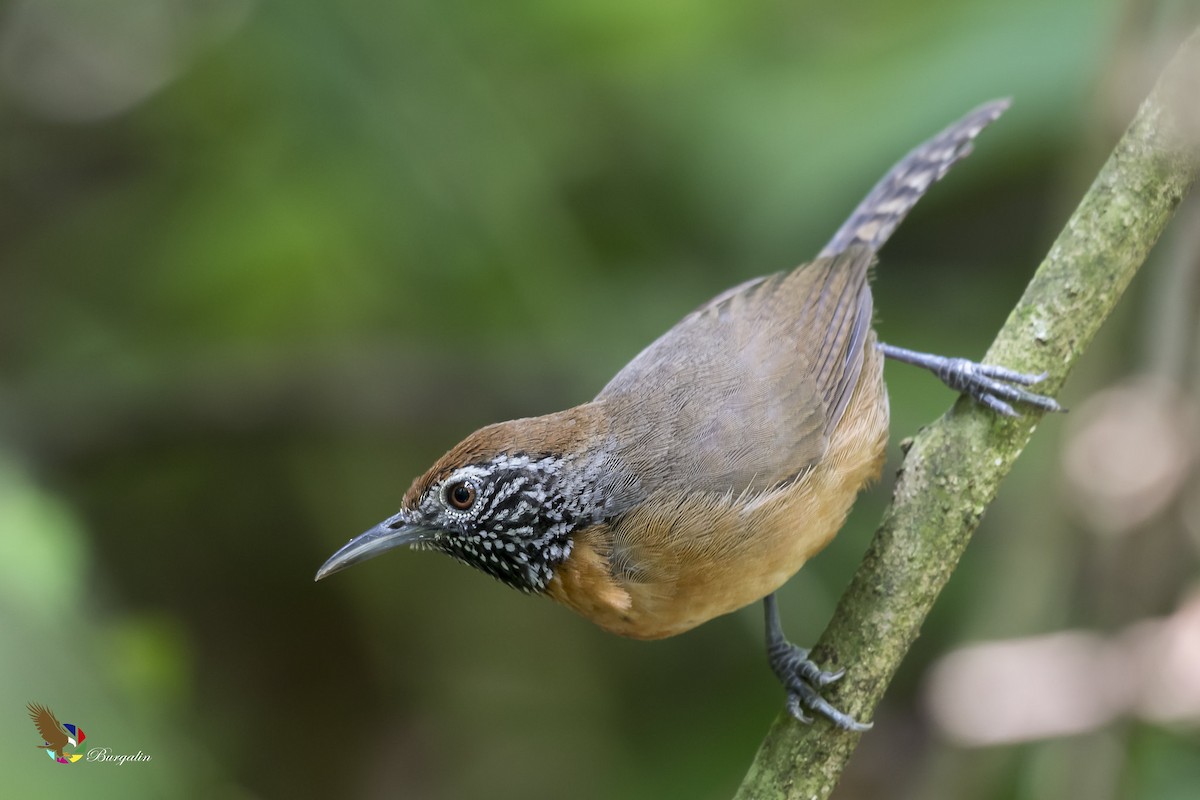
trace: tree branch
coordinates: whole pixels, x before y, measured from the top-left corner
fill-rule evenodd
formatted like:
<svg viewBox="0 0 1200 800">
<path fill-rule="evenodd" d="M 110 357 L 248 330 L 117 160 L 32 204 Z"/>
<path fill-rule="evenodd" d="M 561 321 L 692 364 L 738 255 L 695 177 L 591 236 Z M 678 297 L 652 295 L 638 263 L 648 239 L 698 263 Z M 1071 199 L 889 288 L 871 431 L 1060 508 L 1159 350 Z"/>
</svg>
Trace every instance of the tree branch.
<svg viewBox="0 0 1200 800">
<path fill-rule="evenodd" d="M 996 415 L 963 398 L 942 418 L 916 435 L 900 470 L 893 499 L 863 561 L 814 650 L 814 659 L 828 668 L 847 667 L 846 677 L 828 692 L 831 702 L 862 720 L 869 718 L 959 559 L 989 502 L 1034 431 L 1041 415 L 1030 410 L 1015 420 Z M 1037 391 L 1056 394 L 1074 364 L 1113 308 L 1200 172 L 1200 37 L 1197 30 L 1176 54 L 1046 257 L 984 359 L 1022 371 L 1049 373 Z M 774 721 L 738 793 L 739 800 L 767 798 L 827 798 L 831 793 L 861 736 L 820 721 L 809 727 L 795 721 L 785 711 Z"/>
</svg>

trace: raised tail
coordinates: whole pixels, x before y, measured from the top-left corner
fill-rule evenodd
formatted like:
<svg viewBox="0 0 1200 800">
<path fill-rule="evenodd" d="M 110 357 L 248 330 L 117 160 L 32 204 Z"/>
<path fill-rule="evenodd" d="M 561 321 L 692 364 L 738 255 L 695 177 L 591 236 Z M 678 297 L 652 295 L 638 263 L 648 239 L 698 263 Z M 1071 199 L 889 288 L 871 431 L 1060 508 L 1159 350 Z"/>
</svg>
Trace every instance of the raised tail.
<svg viewBox="0 0 1200 800">
<path fill-rule="evenodd" d="M 989 102 L 977 108 L 913 150 L 893 167 L 873 188 L 861 202 L 820 253 L 820 257 L 837 255 L 856 243 L 866 244 L 872 251 L 878 251 L 917 202 L 935 182 L 942 178 L 953 165 L 972 151 L 973 140 L 988 125 L 997 119 L 1011 105 L 1009 98 Z"/>
</svg>

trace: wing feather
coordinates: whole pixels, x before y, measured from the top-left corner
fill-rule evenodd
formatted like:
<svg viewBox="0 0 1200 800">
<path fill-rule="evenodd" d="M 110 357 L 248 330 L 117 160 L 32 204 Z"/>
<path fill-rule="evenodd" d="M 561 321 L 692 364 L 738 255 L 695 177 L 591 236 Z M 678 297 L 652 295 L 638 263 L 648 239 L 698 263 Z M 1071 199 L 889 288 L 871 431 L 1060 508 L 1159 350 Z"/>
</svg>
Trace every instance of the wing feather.
<svg viewBox="0 0 1200 800">
<path fill-rule="evenodd" d="M 865 246 L 852 246 L 842 253 L 735 287 L 696 310 L 634 358 L 595 399 L 610 406 L 614 418 L 638 419 L 637 434 L 617 443 L 619 457 L 642 479 L 642 492 L 678 487 L 733 494 L 770 488 L 804 471 L 824 454 L 828 435 L 841 416 L 861 373 L 864 341 L 871 324 L 872 307 L 867 278 L 874 256 Z"/>
<path fill-rule="evenodd" d="M 43 705 L 33 703 L 29 703 L 27 707 L 31 718 L 39 734 L 50 747 L 56 750 L 60 750 L 68 744 L 68 735 L 57 719 L 53 712 Z"/>
</svg>

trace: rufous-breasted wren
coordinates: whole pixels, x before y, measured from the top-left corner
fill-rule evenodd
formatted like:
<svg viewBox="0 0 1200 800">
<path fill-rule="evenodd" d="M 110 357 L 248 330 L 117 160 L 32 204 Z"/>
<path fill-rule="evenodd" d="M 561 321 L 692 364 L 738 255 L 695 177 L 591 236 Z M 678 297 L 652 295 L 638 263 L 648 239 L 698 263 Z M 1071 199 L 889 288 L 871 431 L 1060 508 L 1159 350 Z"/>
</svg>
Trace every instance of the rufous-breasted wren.
<svg viewBox="0 0 1200 800">
<path fill-rule="evenodd" d="M 928 368 L 944 382 L 1002 414 L 1014 414 L 1012 402 L 1057 411 L 1056 401 L 1022 389 L 1044 377 L 891 347 L 876 340 L 869 275 L 876 253 L 925 191 L 971 150 L 974 137 L 1006 109 L 1007 100 L 984 104 L 907 155 L 875 186 L 813 262 L 728 289 L 690 314 L 634 358 L 593 400 L 561 412 L 489 425 L 466 437 L 410 485 L 398 513 L 343 546 L 320 568 L 317 579 L 402 545 L 441 551 L 524 592 L 548 596 L 613 633 L 644 640 L 672 636 L 764 598 L 769 663 L 787 690 L 789 710 L 800 720 L 810 708 L 847 730 L 867 727 L 826 702 L 819 690 L 842 674 L 824 672 L 782 634 L 773 593 L 836 535 L 859 491 L 881 473 L 888 436 L 889 409 L 882 368 L 885 356 Z"/>
</svg>

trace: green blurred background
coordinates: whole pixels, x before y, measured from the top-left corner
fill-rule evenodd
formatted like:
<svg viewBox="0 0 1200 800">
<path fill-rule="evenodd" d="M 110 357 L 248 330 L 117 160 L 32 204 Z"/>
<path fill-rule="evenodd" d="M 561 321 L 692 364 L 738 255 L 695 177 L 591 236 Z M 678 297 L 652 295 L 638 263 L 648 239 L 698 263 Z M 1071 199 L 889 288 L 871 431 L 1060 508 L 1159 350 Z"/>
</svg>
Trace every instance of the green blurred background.
<svg viewBox="0 0 1200 800">
<path fill-rule="evenodd" d="M 790 0 L 277 1 L 231 0 L 11 0 L 0 13 L 0 797 L 123 798 L 726 798 L 736 788 L 783 696 L 764 660 L 757 606 L 662 643 L 621 641 L 545 601 L 528 599 L 438 555 L 397 553 L 315 585 L 312 573 L 346 539 L 395 511 L 410 480 L 458 439 L 485 422 L 555 410 L 590 398 L 627 359 L 698 303 L 734 283 L 811 258 L 873 182 L 907 149 L 981 101 L 1011 95 L 1016 104 L 888 244 L 875 286 L 881 338 L 910 347 L 978 358 L 1173 48 L 1200 18 L 1191 0 Z M 1063 393 L 1072 415 L 1047 419 L 1006 485 L 888 695 L 837 794 L 843 798 L 1192 798 L 1200 796 L 1200 626 L 1185 614 L 1200 552 L 1195 403 L 1200 210 L 1188 203 Z M 1009 697 L 944 657 L 961 647 L 1064 631 L 1097 646 L 1072 672 L 1112 690 L 1082 697 L 1084 723 L 1059 733 L 970 722 L 972 698 Z M 933 378 L 889 365 L 894 440 L 884 484 L 863 496 L 842 536 L 782 592 L 785 626 L 800 643 L 818 636 L 868 540 L 889 492 L 900 441 L 954 400 Z M 117 753 L 150 753 L 150 764 L 57 766 L 41 755 L 24 704 L 40 701 Z M 1156 715 L 1138 698 L 1182 646 L 1184 675 Z M 996 676 L 1050 687 L 1062 659 L 1029 656 Z M 1180 632 L 1164 656 L 1137 633 Z"/>
</svg>

